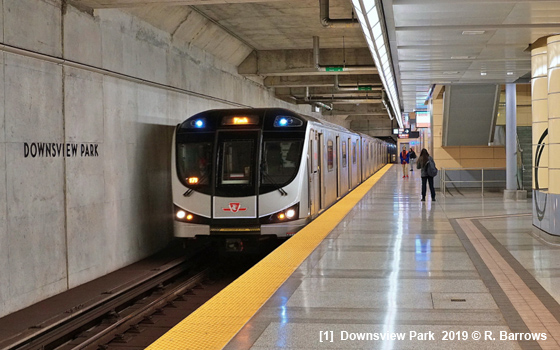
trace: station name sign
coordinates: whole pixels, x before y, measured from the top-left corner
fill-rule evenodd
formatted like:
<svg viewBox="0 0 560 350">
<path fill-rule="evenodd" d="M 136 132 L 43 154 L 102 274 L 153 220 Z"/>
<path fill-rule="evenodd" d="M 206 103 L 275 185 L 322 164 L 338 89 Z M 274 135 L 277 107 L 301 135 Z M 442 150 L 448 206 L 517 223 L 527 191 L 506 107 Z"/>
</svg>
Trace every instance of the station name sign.
<svg viewBox="0 0 560 350">
<path fill-rule="evenodd" d="M 77 157 L 99 157 L 98 144 L 94 143 L 55 143 L 33 142 L 29 143 L 25 141 L 24 146 L 24 158 L 49 158 L 62 157 L 66 158 Z"/>
</svg>

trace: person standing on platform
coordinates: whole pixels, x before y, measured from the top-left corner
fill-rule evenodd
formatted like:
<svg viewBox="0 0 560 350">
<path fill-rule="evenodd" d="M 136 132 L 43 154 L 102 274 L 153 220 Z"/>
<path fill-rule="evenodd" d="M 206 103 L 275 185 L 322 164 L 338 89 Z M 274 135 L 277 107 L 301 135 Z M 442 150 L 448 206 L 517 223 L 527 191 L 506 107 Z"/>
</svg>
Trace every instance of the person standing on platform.
<svg viewBox="0 0 560 350">
<path fill-rule="evenodd" d="M 430 166 L 429 162 L 433 163 L 433 167 L 435 168 L 435 164 L 433 158 L 431 157 L 426 149 L 422 149 L 419 157 L 417 163 L 417 169 L 421 169 L 422 189 L 422 196 L 421 201 L 425 201 L 426 193 L 426 182 L 430 183 L 429 184 L 432 201 L 436 201 L 436 195 L 433 182 L 434 184 L 433 178 L 435 177 L 429 175 L 428 168 Z"/>
<path fill-rule="evenodd" d="M 409 154 L 410 162 L 410 171 L 413 171 L 414 165 L 414 163 L 417 157 L 416 153 L 414 152 L 414 148 L 411 147 L 410 150 Z"/>
<path fill-rule="evenodd" d="M 406 150 L 406 146 L 403 146 L 402 151 L 400 155 L 400 158 L 403 170 L 403 178 L 407 177 L 408 179 L 408 165 L 410 160 L 409 155 L 409 154 Z"/>
</svg>

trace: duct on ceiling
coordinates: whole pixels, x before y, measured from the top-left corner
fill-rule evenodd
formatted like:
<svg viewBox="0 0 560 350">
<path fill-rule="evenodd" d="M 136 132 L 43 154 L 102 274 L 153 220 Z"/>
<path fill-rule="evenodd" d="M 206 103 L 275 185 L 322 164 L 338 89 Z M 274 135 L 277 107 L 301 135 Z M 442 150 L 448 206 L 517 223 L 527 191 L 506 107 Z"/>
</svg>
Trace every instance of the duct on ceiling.
<svg viewBox="0 0 560 350">
<path fill-rule="evenodd" d="M 330 13 L 329 6 L 329 0 L 320 0 L 320 16 L 321 24 L 325 27 L 339 28 L 342 27 L 355 27 L 359 25 L 359 21 L 355 18 L 341 19 L 332 19 L 329 17 Z"/>
<path fill-rule="evenodd" d="M 313 53 L 314 65 L 317 71 L 325 72 L 326 71 L 332 71 L 336 69 L 343 71 L 364 71 L 376 69 L 376 65 L 351 65 L 335 66 L 337 67 L 331 66 L 324 66 L 320 65 L 320 55 L 319 36 L 313 36 Z"/>
</svg>

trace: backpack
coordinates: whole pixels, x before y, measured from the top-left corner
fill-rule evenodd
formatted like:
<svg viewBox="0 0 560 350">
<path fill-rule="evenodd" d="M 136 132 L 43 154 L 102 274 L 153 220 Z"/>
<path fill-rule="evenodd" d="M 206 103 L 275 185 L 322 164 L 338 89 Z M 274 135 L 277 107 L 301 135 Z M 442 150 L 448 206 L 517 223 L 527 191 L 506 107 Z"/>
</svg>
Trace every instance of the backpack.
<svg viewBox="0 0 560 350">
<path fill-rule="evenodd" d="M 426 172 L 428 176 L 433 177 L 437 176 L 438 172 L 438 168 L 437 170 L 434 160 L 433 162 L 433 159 L 429 159 L 426 165 Z"/>
</svg>

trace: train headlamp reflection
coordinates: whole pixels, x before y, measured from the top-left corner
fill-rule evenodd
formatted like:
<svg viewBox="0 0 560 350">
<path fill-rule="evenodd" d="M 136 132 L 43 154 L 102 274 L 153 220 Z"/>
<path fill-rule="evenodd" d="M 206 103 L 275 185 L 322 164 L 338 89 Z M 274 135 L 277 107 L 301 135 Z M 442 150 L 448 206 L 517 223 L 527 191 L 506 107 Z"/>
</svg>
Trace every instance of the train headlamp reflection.
<svg viewBox="0 0 560 350">
<path fill-rule="evenodd" d="M 290 209 L 286 211 L 286 216 L 289 220 L 290 219 L 294 217 L 296 212 L 295 211 L 294 209 Z"/>
<path fill-rule="evenodd" d="M 181 210 L 179 210 L 176 214 L 177 218 L 182 219 L 184 219 L 187 215 L 185 211 Z M 192 220 L 192 215 L 189 214 L 191 217 Z"/>
</svg>

